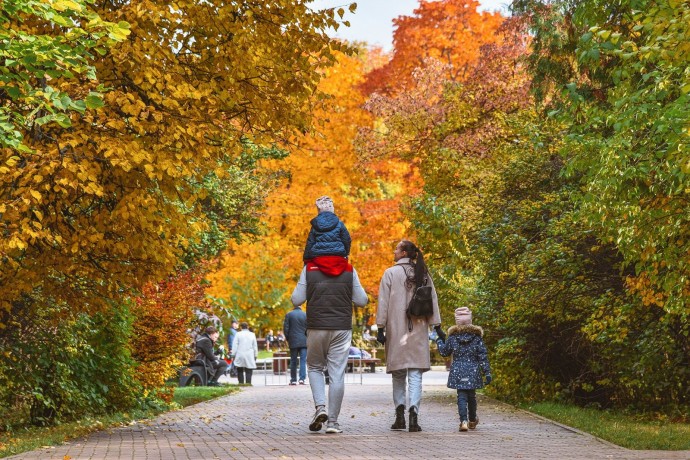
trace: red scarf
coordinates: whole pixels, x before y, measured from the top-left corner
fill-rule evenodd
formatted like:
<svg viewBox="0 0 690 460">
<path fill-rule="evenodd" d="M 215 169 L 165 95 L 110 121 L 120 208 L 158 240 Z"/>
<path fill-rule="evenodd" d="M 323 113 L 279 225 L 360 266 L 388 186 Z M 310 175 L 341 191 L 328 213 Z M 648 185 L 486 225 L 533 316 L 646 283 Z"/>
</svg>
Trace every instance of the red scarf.
<svg viewBox="0 0 690 460">
<path fill-rule="evenodd" d="M 353 269 L 347 258 L 339 256 L 320 256 L 307 260 L 306 262 L 307 271 L 314 270 L 319 270 L 329 276 L 338 276 L 346 271 L 352 271 Z"/>
</svg>

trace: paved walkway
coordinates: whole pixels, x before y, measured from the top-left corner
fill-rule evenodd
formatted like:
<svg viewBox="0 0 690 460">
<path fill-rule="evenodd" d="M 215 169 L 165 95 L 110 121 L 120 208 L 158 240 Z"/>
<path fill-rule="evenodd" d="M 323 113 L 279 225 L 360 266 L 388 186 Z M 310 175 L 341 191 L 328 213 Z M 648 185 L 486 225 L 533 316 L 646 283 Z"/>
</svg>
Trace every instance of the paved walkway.
<svg viewBox="0 0 690 460">
<path fill-rule="evenodd" d="M 347 385 L 340 421 L 343 434 L 311 433 L 308 429 L 313 410 L 309 387 L 280 385 L 260 373 L 254 377 L 255 386 L 245 388 L 239 393 L 162 415 L 153 420 L 102 432 L 53 448 L 46 448 L 12 457 L 16 459 L 230 459 L 291 459 L 295 458 L 326 459 L 342 458 L 351 459 L 473 458 L 488 459 L 690 459 L 690 452 L 630 451 L 545 420 L 487 398 L 479 397 L 480 423 L 475 431 L 458 433 L 458 417 L 452 391 L 445 387 L 447 372 L 433 371 L 425 374 L 423 399 L 419 420 L 424 432 L 414 433 L 389 430 L 393 417 L 390 377 L 380 372 L 363 375 L 361 386 L 358 375 Z"/>
</svg>

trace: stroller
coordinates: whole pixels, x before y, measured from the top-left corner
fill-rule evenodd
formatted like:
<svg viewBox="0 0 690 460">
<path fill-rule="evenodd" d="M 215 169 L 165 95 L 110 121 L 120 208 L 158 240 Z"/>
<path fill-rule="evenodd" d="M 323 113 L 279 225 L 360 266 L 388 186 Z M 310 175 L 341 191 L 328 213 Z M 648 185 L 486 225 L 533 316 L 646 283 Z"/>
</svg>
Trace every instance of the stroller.
<svg viewBox="0 0 690 460">
<path fill-rule="evenodd" d="M 225 360 L 228 364 L 228 368 L 225 374 L 231 377 L 237 377 L 237 370 L 234 364 L 234 360 L 231 358 L 225 358 Z"/>
</svg>

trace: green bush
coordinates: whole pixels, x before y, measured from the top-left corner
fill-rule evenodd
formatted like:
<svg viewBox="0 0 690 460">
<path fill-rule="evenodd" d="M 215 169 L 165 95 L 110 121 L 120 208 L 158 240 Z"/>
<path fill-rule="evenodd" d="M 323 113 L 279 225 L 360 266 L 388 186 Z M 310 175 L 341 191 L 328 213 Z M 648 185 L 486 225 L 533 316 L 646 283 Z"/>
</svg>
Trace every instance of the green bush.
<svg viewBox="0 0 690 460">
<path fill-rule="evenodd" d="M 97 314 L 92 317 L 82 313 L 74 313 L 65 306 L 52 305 L 45 299 L 38 297 L 26 300 L 21 321 L 10 322 L 0 337 L 3 353 L 0 357 L 0 414 L 7 428 L 29 424 L 42 426 L 73 419 L 89 414 L 97 414 L 130 408 L 139 403 L 137 399 L 138 390 L 132 377 L 133 365 L 126 344 L 131 331 L 131 321 L 125 308 L 114 308 L 108 313 Z"/>
</svg>

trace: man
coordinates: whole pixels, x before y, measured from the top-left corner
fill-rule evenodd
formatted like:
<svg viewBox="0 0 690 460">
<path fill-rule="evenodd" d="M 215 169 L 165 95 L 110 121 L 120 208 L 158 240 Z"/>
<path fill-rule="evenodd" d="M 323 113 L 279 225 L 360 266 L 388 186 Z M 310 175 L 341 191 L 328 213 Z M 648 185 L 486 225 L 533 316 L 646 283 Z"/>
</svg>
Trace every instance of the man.
<svg viewBox="0 0 690 460">
<path fill-rule="evenodd" d="M 299 357 L 299 385 L 305 384 L 306 376 L 307 336 L 306 337 L 307 325 L 307 317 L 305 312 L 298 306 L 294 306 L 293 310 L 287 313 L 284 319 L 283 329 L 290 351 L 290 385 L 297 385 L 297 361 Z"/>
<path fill-rule="evenodd" d="M 220 334 L 214 326 L 208 326 L 203 334 L 197 336 L 195 343 L 197 352 L 196 359 L 203 361 L 207 371 L 207 375 L 212 375 L 207 386 L 219 386 L 218 380 L 226 371 L 228 366 L 225 361 L 220 359 L 214 352 L 214 345 Z"/>
<path fill-rule="evenodd" d="M 273 334 L 273 329 L 269 330 L 265 338 L 266 344 L 266 351 L 271 351 L 274 346 L 274 344 L 275 338 Z"/>
<path fill-rule="evenodd" d="M 362 335 L 362 339 L 368 344 L 375 344 L 376 340 L 376 338 L 370 334 L 370 329 L 366 328 Z"/>
<path fill-rule="evenodd" d="M 283 330 L 279 330 L 276 336 L 276 340 L 278 349 L 281 350 L 285 347 L 286 338 Z"/>
<path fill-rule="evenodd" d="M 409 380 L 409 432 L 423 431 L 418 423 L 418 413 L 422 391 L 422 374 L 431 368 L 428 330 L 430 325 L 434 325 L 437 332 L 442 335 L 437 295 L 421 252 L 412 242 L 404 240 L 399 242 L 394 251 L 394 259 L 396 264 L 385 271 L 380 282 L 376 321 L 378 329 L 377 340 L 385 345 L 385 351 L 387 368 L 386 372 L 392 374 L 393 386 L 393 398 L 396 411 L 396 417 L 391 430 L 405 429 L 406 385 Z M 432 289 L 432 297 L 433 313 L 427 317 L 408 317 L 406 311 L 416 287 L 428 284 Z"/>
<path fill-rule="evenodd" d="M 233 352 L 233 343 L 234 339 L 238 332 L 238 328 L 239 324 L 237 320 L 232 320 L 231 327 L 228 331 L 227 336 L 228 356 L 232 356 Z M 237 371 L 233 361 L 230 365 L 229 374 L 232 378 L 237 376 Z"/>
<path fill-rule="evenodd" d="M 347 365 L 348 352 L 352 338 L 352 323 L 353 303 L 361 308 L 368 303 L 367 295 L 362 287 L 356 272 L 347 259 L 339 256 L 321 256 L 310 260 L 304 267 L 291 298 L 293 305 L 298 306 L 307 301 L 307 363 L 309 380 L 316 411 L 308 429 L 318 432 L 327 420 L 326 433 L 342 433 L 338 422 L 338 418 L 344 393 L 344 376 Z M 328 399 L 328 412 L 326 412 L 325 377 L 323 370 L 327 370 L 330 381 Z"/>
<path fill-rule="evenodd" d="M 228 354 L 231 355 L 232 353 L 232 347 L 234 339 L 238 331 L 238 327 L 239 325 L 238 321 L 234 320 L 232 320 L 231 324 L 231 328 L 228 330 L 227 337 Z"/>
</svg>

